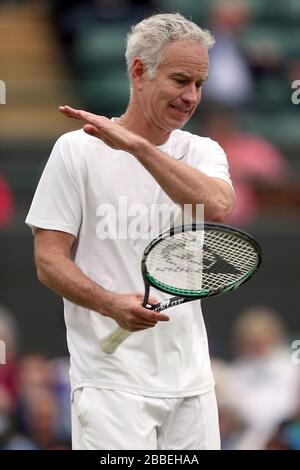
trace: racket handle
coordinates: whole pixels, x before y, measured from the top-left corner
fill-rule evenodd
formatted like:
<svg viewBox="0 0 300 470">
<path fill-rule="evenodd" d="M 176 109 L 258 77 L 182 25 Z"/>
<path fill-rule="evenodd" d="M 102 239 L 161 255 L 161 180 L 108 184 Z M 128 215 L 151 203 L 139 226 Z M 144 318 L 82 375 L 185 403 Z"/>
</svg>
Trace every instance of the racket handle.
<svg viewBox="0 0 300 470">
<path fill-rule="evenodd" d="M 116 330 L 107 336 L 101 339 L 100 344 L 102 351 L 108 354 L 112 354 L 125 339 L 132 334 L 131 332 L 120 327 L 119 326 Z"/>
</svg>

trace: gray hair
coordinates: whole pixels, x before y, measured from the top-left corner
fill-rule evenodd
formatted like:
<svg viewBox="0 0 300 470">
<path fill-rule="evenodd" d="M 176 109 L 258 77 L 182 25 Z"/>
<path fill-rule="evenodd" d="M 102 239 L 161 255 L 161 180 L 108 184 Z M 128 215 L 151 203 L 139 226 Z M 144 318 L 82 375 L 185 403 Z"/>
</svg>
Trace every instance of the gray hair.
<svg viewBox="0 0 300 470">
<path fill-rule="evenodd" d="M 158 65 L 162 63 L 164 56 L 165 46 L 172 41 L 179 40 L 184 40 L 204 44 L 208 49 L 214 45 L 215 41 L 211 33 L 207 30 L 202 29 L 194 23 L 178 13 L 165 13 L 163 14 L 157 14 L 145 19 L 132 27 L 127 36 L 127 42 L 126 55 L 127 67 L 129 79 L 133 61 L 135 57 L 140 57 L 146 65 L 149 79 L 151 80 L 155 77 Z"/>
</svg>

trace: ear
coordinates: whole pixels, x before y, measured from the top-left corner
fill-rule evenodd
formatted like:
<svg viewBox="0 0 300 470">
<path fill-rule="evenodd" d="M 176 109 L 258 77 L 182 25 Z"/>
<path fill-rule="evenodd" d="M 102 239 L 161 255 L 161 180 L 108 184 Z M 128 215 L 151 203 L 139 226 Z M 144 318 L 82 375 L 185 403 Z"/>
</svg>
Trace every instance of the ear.
<svg viewBox="0 0 300 470">
<path fill-rule="evenodd" d="M 131 75 L 132 81 L 137 87 L 140 90 L 144 81 L 146 74 L 146 68 L 144 63 L 141 58 L 137 57 L 133 60 L 131 71 Z"/>
</svg>

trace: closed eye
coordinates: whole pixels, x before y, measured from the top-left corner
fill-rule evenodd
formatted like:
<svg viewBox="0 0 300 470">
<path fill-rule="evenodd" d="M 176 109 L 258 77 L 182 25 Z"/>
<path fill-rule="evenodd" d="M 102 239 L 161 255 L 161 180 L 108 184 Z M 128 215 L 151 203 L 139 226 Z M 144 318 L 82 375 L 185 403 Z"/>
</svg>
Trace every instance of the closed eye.
<svg viewBox="0 0 300 470">
<path fill-rule="evenodd" d="M 184 79 L 174 79 L 176 83 L 183 85 L 187 83 L 188 82 Z"/>
<path fill-rule="evenodd" d="M 178 84 L 183 86 L 189 83 L 188 80 L 177 78 L 175 78 L 174 81 Z M 198 90 L 203 86 L 204 82 L 205 81 L 200 81 L 202 82 L 197 82 L 195 85 Z"/>
</svg>

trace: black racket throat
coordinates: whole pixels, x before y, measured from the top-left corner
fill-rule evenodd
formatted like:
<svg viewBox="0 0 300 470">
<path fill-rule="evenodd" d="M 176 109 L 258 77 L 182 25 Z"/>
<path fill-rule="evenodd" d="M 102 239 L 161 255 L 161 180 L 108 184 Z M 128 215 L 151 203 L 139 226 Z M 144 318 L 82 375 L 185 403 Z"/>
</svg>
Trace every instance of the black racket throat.
<svg viewBox="0 0 300 470">
<path fill-rule="evenodd" d="M 152 305 L 148 303 L 150 291 L 150 287 L 151 287 L 147 280 L 148 279 L 144 276 L 145 291 L 144 298 L 142 305 L 144 307 L 148 309 L 153 311 L 160 312 L 166 309 L 167 309 L 196 299 L 191 298 L 186 298 L 178 296 L 174 296 L 164 301 Z"/>
<path fill-rule="evenodd" d="M 145 289 L 144 299 L 142 305 L 143 307 L 147 307 L 148 303 L 149 296 L 150 292 L 150 286 L 145 277 L 144 275 L 143 277 L 144 281 Z"/>
</svg>

